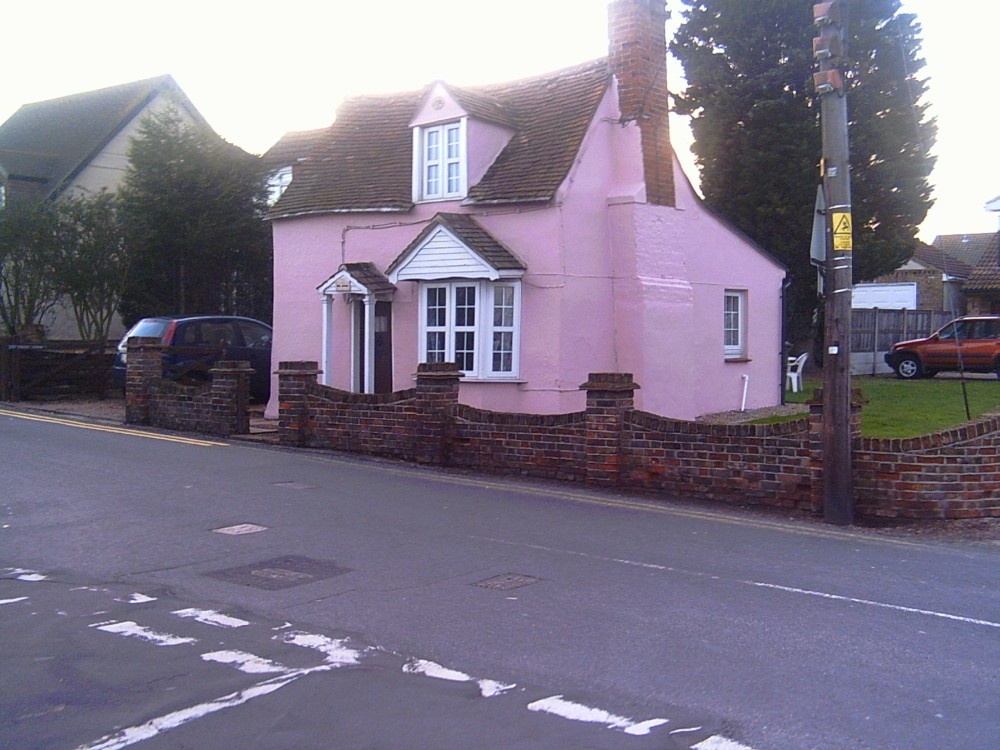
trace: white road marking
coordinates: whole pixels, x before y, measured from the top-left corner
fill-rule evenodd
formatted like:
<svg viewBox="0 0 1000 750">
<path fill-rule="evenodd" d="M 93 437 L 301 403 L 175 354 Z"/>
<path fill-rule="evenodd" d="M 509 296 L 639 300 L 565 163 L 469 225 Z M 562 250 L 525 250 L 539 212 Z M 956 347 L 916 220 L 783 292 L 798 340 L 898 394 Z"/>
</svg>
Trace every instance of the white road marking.
<svg viewBox="0 0 1000 750">
<path fill-rule="evenodd" d="M 0 605 L 12 604 L 28 600 L 28 596 L 20 597 L 0 600 Z"/>
<path fill-rule="evenodd" d="M 725 579 L 744 585 L 772 589 L 801 595 L 805 595 L 870 606 L 908 613 L 935 617 L 970 624 L 995 628 L 1000 628 L 1000 622 L 966 617 L 949 613 L 910 607 L 834 594 L 751 580 Z M 494 543 L 580 557 L 647 569 L 656 570 L 712 580 L 725 580 L 720 576 L 651 563 L 603 556 L 577 551 L 486 537 L 477 537 Z"/>
<path fill-rule="evenodd" d="M 39 582 L 47 579 L 48 577 L 34 570 L 19 568 L 4 568 L 2 574 L 12 576 L 17 580 L 29 582 Z"/>
<path fill-rule="evenodd" d="M 721 736 L 715 735 L 692 746 L 692 750 L 753 750 L 753 748 Z"/>
<path fill-rule="evenodd" d="M 165 732 L 224 709 L 240 706 L 256 698 L 265 696 L 278 690 L 300 678 L 309 674 L 332 669 L 331 664 L 299 670 L 264 681 L 243 690 L 200 704 L 179 710 L 106 736 L 93 743 L 79 746 L 76 750 L 121 750 L 129 746 L 152 738 Z"/>
<path fill-rule="evenodd" d="M 97 623 L 89 626 L 102 631 L 129 637 L 133 637 L 160 646 L 169 646 L 196 643 L 198 639 L 177 636 L 151 630 L 132 621 L 113 621 L 105 623 Z"/>
<path fill-rule="evenodd" d="M 532 711 L 548 713 L 568 719 L 582 722 L 603 724 L 610 729 L 621 730 L 627 734 L 640 736 L 647 735 L 654 728 L 667 724 L 670 720 L 657 718 L 638 722 L 633 719 L 613 714 L 607 711 L 566 700 L 560 694 L 529 703 L 527 708 Z"/>
<path fill-rule="evenodd" d="M 436 663 L 426 660 L 418 659 L 406 663 L 403 667 L 403 672 L 409 674 L 418 674 L 433 678 L 461 682 L 476 682 L 480 690 L 482 697 L 495 697 L 515 688 L 517 684 L 507 684 L 487 679 L 478 679 L 456 670 L 450 669 Z"/>
<path fill-rule="evenodd" d="M 239 651 L 224 650 L 202 654 L 201 658 L 206 661 L 234 665 L 239 671 L 249 674 L 287 673 L 293 671 L 279 664 L 255 655 Z"/>
<path fill-rule="evenodd" d="M 126 603 L 133 604 L 147 603 L 148 602 L 156 601 L 156 597 L 153 597 L 139 593 L 133 593 L 128 600 L 125 600 Z"/>
<path fill-rule="evenodd" d="M 189 608 L 174 611 L 171 613 L 179 617 L 194 619 L 200 623 L 223 628 L 237 628 L 246 626 L 250 624 L 248 621 L 230 616 L 211 610 L 205 610 L 193 608 Z"/>
<path fill-rule="evenodd" d="M 325 636 L 311 634 L 303 632 L 291 632 L 275 638 L 289 644 L 296 645 L 316 650 L 324 654 L 325 664 L 338 667 L 358 664 L 363 651 L 348 647 L 346 639 L 332 639 Z"/>
</svg>

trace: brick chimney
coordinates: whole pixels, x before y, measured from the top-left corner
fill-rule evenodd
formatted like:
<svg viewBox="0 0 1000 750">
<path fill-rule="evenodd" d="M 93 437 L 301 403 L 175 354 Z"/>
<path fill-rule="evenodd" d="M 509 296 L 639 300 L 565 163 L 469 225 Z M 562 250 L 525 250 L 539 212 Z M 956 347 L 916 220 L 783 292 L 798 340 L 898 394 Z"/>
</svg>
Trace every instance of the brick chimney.
<svg viewBox="0 0 1000 750">
<path fill-rule="evenodd" d="M 675 206 L 673 171 L 673 154 L 669 136 L 665 22 L 669 15 L 662 0 L 612 0 L 609 5 L 609 62 L 617 82 L 620 112 L 623 124 L 637 122 L 640 130 L 644 174 L 648 203 Z"/>
</svg>

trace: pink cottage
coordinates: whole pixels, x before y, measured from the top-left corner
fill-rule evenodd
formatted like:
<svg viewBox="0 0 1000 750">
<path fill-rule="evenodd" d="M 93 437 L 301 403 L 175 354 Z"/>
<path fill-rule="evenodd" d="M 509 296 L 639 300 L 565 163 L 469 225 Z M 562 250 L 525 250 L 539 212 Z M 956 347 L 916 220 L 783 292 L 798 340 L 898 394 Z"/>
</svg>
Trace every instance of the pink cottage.
<svg viewBox="0 0 1000 750">
<path fill-rule="evenodd" d="M 586 396 L 579 388 L 590 372 L 629 372 L 638 384 L 636 408 L 687 420 L 708 412 L 773 405 L 780 400 L 783 374 L 781 327 L 783 266 L 704 207 L 678 166 L 669 141 L 663 0 L 615 0 L 610 3 L 610 57 L 526 80 L 477 88 L 458 88 L 439 81 L 411 94 L 349 98 L 340 108 L 334 125 L 309 137 L 309 148 L 293 167 L 293 179 L 271 211 L 274 235 L 274 362 L 311 359 L 321 363 L 320 383 L 355 392 L 374 393 L 410 388 L 419 362 L 457 362 L 463 372 L 460 401 L 499 412 L 554 413 L 582 410 Z M 267 413 L 278 412 L 276 386 Z"/>
</svg>

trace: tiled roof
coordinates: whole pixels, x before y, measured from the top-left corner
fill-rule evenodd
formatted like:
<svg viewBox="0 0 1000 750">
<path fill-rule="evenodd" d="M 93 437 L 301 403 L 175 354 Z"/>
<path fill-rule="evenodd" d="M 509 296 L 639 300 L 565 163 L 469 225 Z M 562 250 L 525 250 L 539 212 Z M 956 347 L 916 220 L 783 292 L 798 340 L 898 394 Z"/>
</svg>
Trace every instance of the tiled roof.
<svg viewBox="0 0 1000 750">
<path fill-rule="evenodd" d="M 583 137 L 610 80 L 607 61 L 603 59 L 537 77 L 509 83 L 467 89 L 447 88 L 471 115 L 508 123 L 516 130 L 514 136 L 477 185 L 470 186 L 466 203 L 479 204 L 550 201 L 573 164 Z M 272 218 L 327 212 L 375 211 L 408 211 L 412 206 L 412 139 L 409 123 L 428 90 L 401 94 L 350 98 L 339 109 L 335 123 L 329 128 L 271 213 Z"/>
<path fill-rule="evenodd" d="M 328 128 L 322 128 L 313 130 L 288 132 L 264 153 L 260 159 L 272 170 L 276 170 L 282 167 L 291 166 L 308 155 L 312 148 L 326 132 Z"/>
<path fill-rule="evenodd" d="M 942 272 L 952 277 L 967 279 L 973 268 L 965 261 L 946 252 L 939 248 L 932 245 L 921 244 L 913 253 L 913 259 L 925 266 Z"/>
<path fill-rule="evenodd" d="M 980 238 L 976 241 L 983 243 L 983 251 L 979 262 L 969 276 L 963 287 L 964 291 L 969 292 L 1000 291 L 1000 256 L 998 256 L 998 237 L 998 233 L 970 235 L 970 237 Z"/>
<path fill-rule="evenodd" d="M 36 183 L 40 195 L 54 196 L 80 172 L 107 144 L 126 125 L 158 94 L 170 90 L 197 120 L 204 122 L 169 75 L 158 77 L 25 105 L 0 126 L 0 160 L 12 180 L 21 180 Z"/>
<path fill-rule="evenodd" d="M 978 266 L 984 254 L 996 246 L 996 233 L 980 233 L 975 234 L 941 235 L 934 238 L 933 247 L 943 253 L 948 257 L 961 261 L 971 270 Z M 948 270 L 941 266 L 936 266 L 942 270 Z"/>
<path fill-rule="evenodd" d="M 345 263 L 340 268 L 352 276 L 356 281 L 378 297 L 390 295 L 397 288 L 377 268 L 373 263 L 367 262 Z"/>
</svg>

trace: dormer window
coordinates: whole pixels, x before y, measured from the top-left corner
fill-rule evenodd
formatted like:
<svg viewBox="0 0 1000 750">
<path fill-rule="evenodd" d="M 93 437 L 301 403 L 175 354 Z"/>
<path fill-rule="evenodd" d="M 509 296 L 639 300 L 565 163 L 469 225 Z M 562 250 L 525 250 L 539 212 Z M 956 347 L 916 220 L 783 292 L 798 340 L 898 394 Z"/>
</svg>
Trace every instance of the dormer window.
<svg viewBox="0 0 1000 750">
<path fill-rule="evenodd" d="M 416 141 L 415 148 L 416 161 L 414 171 L 419 180 L 417 199 L 421 201 L 443 200 L 466 197 L 466 127 L 464 118 L 458 121 L 414 129 Z"/>
</svg>

